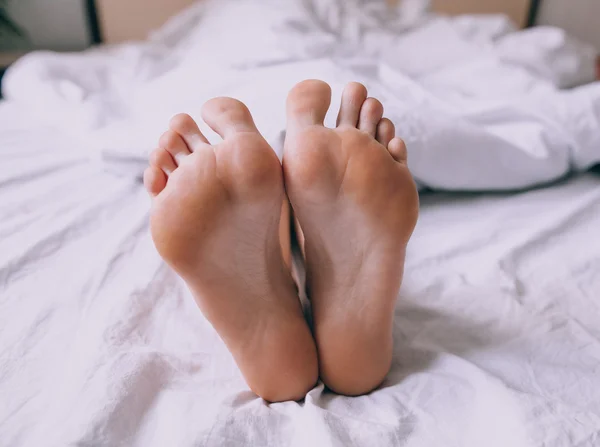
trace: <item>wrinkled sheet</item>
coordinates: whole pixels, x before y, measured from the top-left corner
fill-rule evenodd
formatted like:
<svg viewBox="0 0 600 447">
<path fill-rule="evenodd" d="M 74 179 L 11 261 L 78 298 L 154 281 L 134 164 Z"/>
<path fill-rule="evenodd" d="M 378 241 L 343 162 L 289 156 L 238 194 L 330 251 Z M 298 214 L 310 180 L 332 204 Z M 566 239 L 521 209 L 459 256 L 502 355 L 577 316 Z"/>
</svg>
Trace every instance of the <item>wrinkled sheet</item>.
<svg viewBox="0 0 600 447">
<path fill-rule="evenodd" d="M 592 47 L 571 38 L 557 28 L 538 28 L 517 32 L 503 16 L 467 16 L 451 19 L 425 15 L 423 0 L 406 0 L 399 12 L 390 12 L 380 0 L 210 0 L 198 3 L 166 25 L 148 41 L 66 55 L 34 53 L 13 66 L 5 76 L 4 96 L 30 109 L 32 118 L 78 137 L 83 151 L 114 172 L 139 177 L 156 142 L 172 114 L 185 111 L 198 119 L 201 105 L 211 97 L 225 95 L 239 98 L 248 104 L 260 129 L 280 156 L 285 126 L 284 107 L 286 94 L 295 83 L 305 78 L 321 78 L 331 83 L 337 105 L 344 83 L 359 79 L 385 104 L 387 114 L 410 147 L 410 167 L 421 186 L 450 190 L 512 190 L 547 183 L 574 171 L 583 171 L 600 161 L 600 83 L 594 83 L 596 54 Z M 212 139 L 215 135 L 203 126 Z"/>
<path fill-rule="evenodd" d="M 367 396 L 348 398 L 330 394 L 319 383 L 301 403 L 267 404 L 249 392 L 229 353 L 196 307 L 184 284 L 159 259 L 148 232 L 149 201 L 137 177 L 148 149 L 170 113 L 185 110 L 197 115 L 202 99 L 214 94 L 236 94 L 249 102 L 260 127 L 276 146 L 282 139 L 280 122 L 286 85 L 310 73 L 327 75 L 339 100 L 339 86 L 348 78 L 360 75 L 384 99 L 411 146 L 411 167 L 428 186 L 454 188 L 506 188 L 538 183 L 591 164 L 595 155 L 584 142 L 596 139 L 596 85 L 558 92 L 558 85 L 578 84 L 583 69 L 548 69 L 556 59 L 536 64 L 538 75 L 523 66 L 517 72 L 541 87 L 539 97 L 525 89 L 504 102 L 497 99 L 517 91 L 509 69 L 490 92 L 505 108 L 482 103 L 475 120 L 465 118 L 471 92 L 488 88 L 458 69 L 441 80 L 425 64 L 434 58 L 422 58 L 402 73 L 391 60 L 376 63 L 377 77 L 372 77 L 374 59 L 385 57 L 380 45 L 360 60 L 348 62 L 348 50 L 332 42 L 288 38 L 302 58 L 286 63 L 265 62 L 252 67 L 252 47 L 243 49 L 248 59 L 227 60 L 236 43 L 221 39 L 212 59 L 198 61 L 186 53 L 200 32 L 215 33 L 211 27 L 193 26 L 204 14 L 220 12 L 197 7 L 170 24 L 150 42 L 80 55 L 33 55 L 9 73 L 7 102 L 0 102 L 0 337 L 0 446 L 307 446 L 326 446 L 596 447 L 600 442 L 600 174 L 586 173 L 540 189 L 513 194 L 423 193 L 421 217 L 408 251 L 405 278 L 396 309 L 394 363 L 384 385 Z M 512 141 L 506 161 L 474 162 L 475 145 L 460 147 L 453 140 L 470 132 L 444 134 L 449 155 L 441 160 L 435 145 L 442 136 L 427 129 L 460 112 L 464 127 L 474 126 L 487 136 L 477 148 L 494 157 L 496 141 Z M 433 27 L 460 29 L 469 42 L 496 42 L 508 33 L 505 21 L 460 21 L 427 22 Z M 371 49 L 358 29 L 380 23 L 376 7 L 356 26 L 335 22 L 335 8 L 322 12 L 346 34 L 356 33 L 359 44 Z M 425 29 L 416 18 L 389 18 L 389 35 Z M 512 115 L 514 101 L 524 100 L 540 114 Z M 276 90 L 272 98 L 252 94 L 247 85 Z M 174 69 L 155 73 L 167 56 L 175 60 Z M 506 128 L 490 126 L 499 114 L 507 119 Z M 329 53 L 333 47 L 337 57 L 313 56 L 317 50 Z M 281 61 L 288 56 L 271 51 L 269 56 Z M 288 25 L 303 37 L 304 26 Z M 415 96 L 424 107 L 413 113 Z M 452 82 L 469 91 L 446 89 Z"/>
<path fill-rule="evenodd" d="M 76 141 L 48 128 L 32 129 L 27 123 L 27 111 L 0 103 L 0 118 L 6 125 L 0 135 L 0 246 L 0 446 L 241 446 L 398 446 L 525 447 L 598 446 L 600 428 L 600 175 L 589 173 L 546 188 L 515 194 L 423 194 L 421 217 L 408 251 L 405 279 L 397 305 L 394 328 L 395 348 L 393 368 L 382 387 L 366 396 L 349 398 L 333 395 L 318 384 L 301 403 L 267 404 L 249 392 L 228 351 L 199 311 L 184 284 L 159 259 L 148 232 L 149 201 L 139 181 L 110 174 L 84 156 Z"/>
</svg>

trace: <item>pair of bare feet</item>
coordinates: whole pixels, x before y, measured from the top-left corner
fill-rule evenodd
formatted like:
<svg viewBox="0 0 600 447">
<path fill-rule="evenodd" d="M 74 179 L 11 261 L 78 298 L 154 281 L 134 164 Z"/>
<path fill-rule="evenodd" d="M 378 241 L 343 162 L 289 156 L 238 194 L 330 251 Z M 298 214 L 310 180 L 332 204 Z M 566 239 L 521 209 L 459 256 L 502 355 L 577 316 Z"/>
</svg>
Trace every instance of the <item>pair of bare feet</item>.
<svg viewBox="0 0 600 447">
<path fill-rule="evenodd" d="M 393 310 L 402 277 L 406 245 L 415 226 L 418 212 L 418 194 L 406 164 L 406 147 L 396 135 L 393 123 L 384 117 L 381 102 L 369 97 L 363 85 L 352 82 L 345 88 L 335 130 L 322 126 L 331 101 L 331 88 L 323 81 L 309 80 L 294 86 L 287 99 L 288 122 L 283 165 L 259 133 L 246 106 L 230 97 L 210 100 L 202 108 L 202 119 L 224 139 L 219 144 L 210 145 L 189 115 L 174 116 L 144 175 L 145 186 L 154 198 L 151 219 L 152 236 L 160 254 L 188 284 L 200 308 L 229 348 L 252 391 L 269 401 L 299 400 L 314 386 L 319 377 L 334 392 L 355 396 L 371 391 L 383 381 L 391 365 Z M 282 220 L 282 204 L 290 202 L 301 231 L 306 273 L 306 288 L 313 310 L 313 329 L 305 320 L 285 253 L 289 253 L 289 239 L 279 230 L 290 225 Z"/>
</svg>

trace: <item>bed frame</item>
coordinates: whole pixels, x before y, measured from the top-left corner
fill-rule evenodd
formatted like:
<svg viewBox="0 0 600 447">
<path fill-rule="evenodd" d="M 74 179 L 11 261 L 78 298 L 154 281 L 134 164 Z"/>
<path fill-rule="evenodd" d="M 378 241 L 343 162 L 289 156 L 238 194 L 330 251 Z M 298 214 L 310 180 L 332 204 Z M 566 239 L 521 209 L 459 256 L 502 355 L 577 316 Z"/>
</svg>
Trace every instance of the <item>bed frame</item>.
<svg viewBox="0 0 600 447">
<path fill-rule="evenodd" d="M 520 27 L 524 27 L 528 25 L 530 11 L 532 4 L 531 0 L 432 0 L 432 6 L 434 11 L 444 14 L 454 15 L 467 13 L 476 14 L 482 14 L 503 13 L 507 15 Z"/>
<path fill-rule="evenodd" d="M 157 28 L 169 18 L 194 2 L 196 0 L 86 0 L 88 13 L 89 27 L 93 43 L 116 43 L 129 40 L 136 40 L 145 38 L 150 30 Z M 534 26 L 541 0 L 432 0 L 433 10 L 440 13 L 452 15 L 470 13 L 505 13 L 516 23 L 521 27 Z M 386 0 L 391 7 L 395 6 L 403 0 Z"/>
</svg>

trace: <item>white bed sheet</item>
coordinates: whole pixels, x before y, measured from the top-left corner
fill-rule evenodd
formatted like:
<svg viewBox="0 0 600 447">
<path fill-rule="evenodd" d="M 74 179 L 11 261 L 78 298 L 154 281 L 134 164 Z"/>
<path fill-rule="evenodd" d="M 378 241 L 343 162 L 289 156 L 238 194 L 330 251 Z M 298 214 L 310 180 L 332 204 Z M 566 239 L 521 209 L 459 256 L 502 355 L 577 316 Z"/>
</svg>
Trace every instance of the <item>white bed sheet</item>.
<svg viewBox="0 0 600 447">
<path fill-rule="evenodd" d="M 382 388 L 356 399 L 333 395 L 317 385 L 302 402 L 269 405 L 249 392 L 229 353 L 195 305 L 184 285 L 159 259 L 148 233 L 149 199 L 136 179 L 112 176 L 87 158 L 74 140 L 53 130 L 28 125 L 28 110 L 0 102 L 0 261 L 0 446 L 307 446 L 418 446 L 501 447 L 598 446 L 600 436 L 600 175 L 591 173 L 546 188 L 513 195 L 423 194 L 421 218 L 409 248 L 405 279 L 394 319 L 395 354 L 392 370 Z"/>
<path fill-rule="evenodd" d="M 202 103 L 215 96 L 233 96 L 246 102 L 264 136 L 281 155 L 285 118 L 285 97 L 295 82 L 310 78 L 322 79 L 332 84 L 336 106 L 347 81 L 362 81 L 383 103 L 387 114 L 411 149 L 410 168 L 421 185 L 443 190 L 514 190 L 547 183 L 573 172 L 582 172 L 600 161 L 600 82 L 592 83 L 596 76 L 596 50 L 573 39 L 557 28 L 537 28 L 516 32 L 502 16 L 431 17 L 407 12 L 395 14 L 380 0 L 204 0 L 175 18 L 148 41 L 72 54 L 34 53 L 17 62 L 6 74 L 3 90 L 8 99 L 29 109 L 31 117 L 81 139 L 80 149 L 115 172 L 141 177 L 148 156 L 171 116 L 184 111 L 198 119 Z M 418 8 L 425 0 L 405 0 L 402 4 Z M 215 135 L 202 125 L 209 138 Z M 335 111 L 332 107 L 331 121 L 335 122 Z M 563 87 L 580 86 L 569 91 Z"/>
</svg>

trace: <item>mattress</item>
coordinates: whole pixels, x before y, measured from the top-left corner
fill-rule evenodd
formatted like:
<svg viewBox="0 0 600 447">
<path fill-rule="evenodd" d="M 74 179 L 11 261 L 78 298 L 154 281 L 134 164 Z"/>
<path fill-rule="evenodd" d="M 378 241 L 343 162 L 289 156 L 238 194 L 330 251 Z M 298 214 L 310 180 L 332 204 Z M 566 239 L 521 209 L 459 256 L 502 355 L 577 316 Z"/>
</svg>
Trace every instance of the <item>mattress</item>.
<svg viewBox="0 0 600 447">
<path fill-rule="evenodd" d="M 148 232 L 149 201 L 138 179 L 110 174 L 80 151 L 79 140 L 28 122 L 28 112 L 12 104 L 0 103 L 0 334 L 0 446 L 247 446 L 597 446 L 600 436 L 600 176 L 593 172 L 566 179 L 548 187 L 514 194 L 423 193 L 421 217 L 408 251 L 405 278 L 396 309 L 394 330 L 395 348 L 392 370 L 381 387 L 366 396 L 351 398 L 335 395 L 319 384 L 300 402 L 269 404 L 250 393 L 226 348 L 199 311 L 184 284 L 158 257 Z"/>
</svg>

